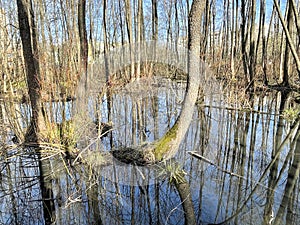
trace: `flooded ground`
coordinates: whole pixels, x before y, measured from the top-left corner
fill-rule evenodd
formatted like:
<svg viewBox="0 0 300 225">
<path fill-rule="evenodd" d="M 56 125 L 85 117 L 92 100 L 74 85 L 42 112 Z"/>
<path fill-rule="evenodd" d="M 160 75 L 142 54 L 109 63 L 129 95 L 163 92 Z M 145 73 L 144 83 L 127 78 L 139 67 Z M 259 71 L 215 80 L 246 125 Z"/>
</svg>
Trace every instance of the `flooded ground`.
<svg viewBox="0 0 300 225">
<path fill-rule="evenodd" d="M 77 142 L 77 147 L 87 163 L 73 163 L 65 158 L 64 152 L 45 148 L 42 163 L 32 148 L 22 148 L 12 141 L 14 132 L 12 125 L 26 126 L 29 111 L 26 105 L 13 105 L 19 112 L 12 115 L 7 114 L 9 103 L 1 102 L 0 172 L 0 224 L 43 224 L 50 219 L 44 215 L 51 215 L 55 220 L 55 224 L 186 224 L 188 214 L 179 187 L 170 180 L 171 174 L 184 168 L 185 173 L 184 180 L 192 201 L 196 224 L 300 224 L 299 172 L 300 168 L 300 136 L 299 117 L 293 117 L 295 109 L 291 109 L 293 102 L 290 94 L 278 93 L 254 95 L 244 100 L 242 105 L 207 101 L 190 108 L 194 111 L 194 118 L 174 160 L 154 166 L 141 167 L 114 162 L 104 166 L 99 162 L 103 160 L 99 152 L 109 153 L 111 149 L 132 146 L 139 146 L 146 142 L 151 142 L 163 136 L 174 123 L 180 112 L 186 83 L 170 82 L 147 85 L 140 84 L 133 86 L 127 86 L 114 91 L 110 103 L 104 94 L 100 99 L 90 98 L 88 114 L 92 122 L 99 116 L 103 122 L 111 121 L 114 129 L 105 137 L 99 139 L 91 127 L 80 125 L 81 140 Z M 52 110 L 56 112 L 57 123 L 61 118 L 61 112 L 65 110 L 65 116 L 68 120 L 73 117 L 73 109 L 76 102 L 66 104 L 53 103 Z"/>
</svg>

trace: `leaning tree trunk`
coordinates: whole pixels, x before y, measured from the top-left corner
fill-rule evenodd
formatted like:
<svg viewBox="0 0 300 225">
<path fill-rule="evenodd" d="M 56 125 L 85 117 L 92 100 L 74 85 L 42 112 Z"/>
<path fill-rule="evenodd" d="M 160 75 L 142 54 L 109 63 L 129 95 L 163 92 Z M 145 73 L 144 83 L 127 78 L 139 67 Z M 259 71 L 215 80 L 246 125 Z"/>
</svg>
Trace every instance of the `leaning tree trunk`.
<svg viewBox="0 0 300 225">
<path fill-rule="evenodd" d="M 45 125 L 42 111 L 41 90 L 42 92 L 41 81 L 42 81 L 39 69 L 39 64 L 37 42 L 36 32 L 35 31 L 34 14 L 35 13 L 31 12 L 29 16 L 29 11 L 32 11 L 31 3 L 29 0 L 17 0 L 18 15 L 19 27 L 23 50 L 23 54 L 25 65 L 27 82 L 28 88 L 28 92 L 31 104 L 32 114 L 31 122 L 26 134 L 26 142 L 32 142 L 37 143 L 41 140 L 40 132 L 45 129 Z M 31 28 L 29 21 L 31 17 Z"/>
<path fill-rule="evenodd" d="M 193 107 L 197 99 L 198 93 L 198 89 L 200 82 L 200 77 L 205 77 L 200 75 L 205 71 L 201 71 L 203 65 L 201 64 L 200 59 L 201 25 L 201 16 L 205 6 L 201 0 L 194 0 L 192 4 L 191 10 L 189 16 L 189 41 L 188 45 L 189 47 L 188 70 L 189 74 L 185 96 L 181 113 L 179 117 L 172 128 L 156 143 L 154 151 L 155 159 L 159 161 L 172 158 L 177 152 L 181 141 L 185 135 L 189 127 L 194 112 Z"/>
<path fill-rule="evenodd" d="M 191 11 L 189 15 L 189 39 L 188 70 L 188 78 L 186 90 L 181 113 L 173 126 L 162 138 L 148 146 L 149 145 L 142 146 L 143 150 L 142 153 L 138 150 L 134 155 L 131 151 L 135 149 L 129 148 L 126 150 L 116 150 L 112 152 L 114 157 L 126 163 L 134 162 L 136 164 L 143 165 L 145 160 L 149 163 L 153 163 L 155 161 L 167 160 L 175 156 L 192 120 L 194 111 L 193 109 L 197 99 L 200 80 L 205 77 L 204 64 L 200 60 L 201 26 L 201 19 L 205 4 L 201 4 L 201 0 L 194 0 L 192 4 Z"/>
</svg>

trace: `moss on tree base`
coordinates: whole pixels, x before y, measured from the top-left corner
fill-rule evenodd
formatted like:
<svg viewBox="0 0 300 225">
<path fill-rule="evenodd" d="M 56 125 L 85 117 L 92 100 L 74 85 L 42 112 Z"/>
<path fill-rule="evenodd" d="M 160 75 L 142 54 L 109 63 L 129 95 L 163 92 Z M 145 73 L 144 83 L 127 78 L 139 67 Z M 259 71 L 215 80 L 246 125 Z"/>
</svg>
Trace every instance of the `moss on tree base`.
<svg viewBox="0 0 300 225">
<path fill-rule="evenodd" d="M 159 140 L 153 143 L 149 144 L 144 144 L 140 146 L 136 147 L 128 147 L 115 150 L 111 152 L 114 157 L 120 161 L 129 164 L 138 165 L 140 166 L 153 164 L 169 158 L 173 156 L 177 149 L 174 144 L 176 140 L 178 131 L 178 123 L 175 123 L 175 125 Z"/>
<path fill-rule="evenodd" d="M 173 127 L 155 144 L 154 150 L 153 150 L 156 161 L 161 161 L 165 159 L 166 158 L 170 158 L 167 156 L 171 155 L 169 156 L 173 155 L 173 150 L 175 149 L 172 149 L 173 145 L 172 145 L 177 137 L 178 129 L 178 123 L 175 123 Z"/>
</svg>

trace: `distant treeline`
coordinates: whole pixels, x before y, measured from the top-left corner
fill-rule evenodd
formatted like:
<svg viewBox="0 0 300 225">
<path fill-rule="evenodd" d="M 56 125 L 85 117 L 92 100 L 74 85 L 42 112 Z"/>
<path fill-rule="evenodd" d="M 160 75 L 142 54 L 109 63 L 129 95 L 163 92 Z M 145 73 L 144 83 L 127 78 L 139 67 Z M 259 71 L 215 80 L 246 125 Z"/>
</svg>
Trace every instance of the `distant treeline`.
<svg viewBox="0 0 300 225">
<path fill-rule="evenodd" d="M 188 46 L 188 15 L 192 2 L 188 0 L 172 0 L 168 1 L 152 0 L 119 0 L 115 1 L 105 0 L 67 0 L 63 1 L 51 0 L 23 0 L 13 1 L 1 0 L 0 5 L 0 71 L 2 75 L 1 93 L 10 89 L 23 90 L 26 86 L 25 69 L 21 51 L 22 47 L 19 29 L 17 2 L 23 2 L 27 7 L 30 31 L 37 36 L 31 40 L 34 57 L 39 61 L 40 85 L 50 93 L 63 93 L 67 95 L 73 90 L 82 74 L 98 57 L 119 46 L 147 41 L 154 41 L 165 42 L 175 46 Z M 199 57 L 209 65 L 213 73 L 228 84 L 232 84 L 247 89 L 263 85 L 297 86 L 300 74 L 299 48 L 300 22 L 298 15 L 300 5 L 298 1 L 290 0 L 279 5 L 281 1 L 253 0 L 246 1 L 238 0 L 203 0 L 205 10 L 201 16 L 202 24 L 202 37 L 200 42 L 201 52 Z M 154 70 L 144 69 L 139 65 L 133 63 L 126 73 L 128 80 L 145 75 L 150 75 Z"/>
</svg>

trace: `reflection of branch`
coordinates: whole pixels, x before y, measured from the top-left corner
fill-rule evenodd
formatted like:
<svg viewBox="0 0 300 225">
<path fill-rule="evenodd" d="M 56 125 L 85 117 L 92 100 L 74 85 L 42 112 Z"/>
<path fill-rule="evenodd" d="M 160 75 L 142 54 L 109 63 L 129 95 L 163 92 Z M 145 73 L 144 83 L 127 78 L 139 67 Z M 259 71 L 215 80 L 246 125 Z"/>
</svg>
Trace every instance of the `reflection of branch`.
<svg viewBox="0 0 300 225">
<path fill-rule="evenodd" d="M 65 209 L 69 207 L 71 204 L 75 203 L 82 202 L 81 196 L 75 197 L 77 198 L 72 199 L 70 195 L 68 198 L 68 201 L 65 206 Z"/>
<path fill-rule="evenodd" d="M 237 177 L 242 179 L 247 180 L 247 177 L 242 176 L 240 175 L 227 170 L 222 169 L 222 168 L 208 159 L 201 155 L 197 153 L 192 151 L 188 151 L 188 153 L 198 159 L 202 160 L 207 163 L 209 163 L 209 164 L 214 166 L 219 170 L 223 172 L 232 176 Z M 267 186 L 261 183 L 257 183 L 257 185 L 259 185 L 263 187 L 266 187 L 267 189 Z"/>
<path fill-rule="evenodd" d="M 300 122 L 300 116 L 299 114 L 296 120 L 292 126 L 291 125 L 292 128 L 283 141 L 279 147 L 278 146 L 277 152 L 273 159 L 266 168 L 264 172 L 256 183 L 255 186 L 251 192 L 242 205 L 238 208 L 234 214 L 222 222 L 217 225 L 226 224 L 233 219 L 241 212 L 255 192 L 258 187 L 258 186 L 262 186 L 268 188 L 267 186 L 261 184 L 262 181 L 265 176 L 269 170 L 274 164 L 277 160 L 277 159 L 280 155 L 280 154 L 283 149 L 283 148 L 295 133 L 298 129 Z M 197 158 L 203 160 L 208 163 L 215 166 L 222 171 L 231 175 L 236 176 L 243 179 L 248 179 L 244 177 L 233 173 L 223 169 L 208 159 L 194 152 L 188 152 L 188 153 Z"/>
<path fill-rule="evenodd" d="M 210 105 L 202 105 L 202 107 L 207 108 L 219 109 L 224 110 L 231 111 L 248 112 L 254 113 L 262 115 L 266 115 L 279 116 L 282 114 L 278 113 L 273 113 L 261 111 L 246 107 L 234 107 L 226 106 Z"/>
</svg>

